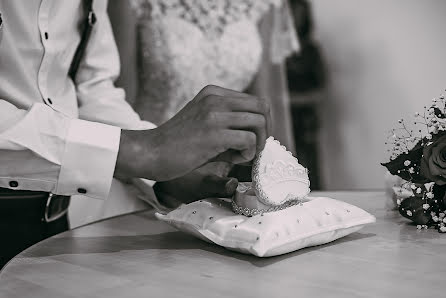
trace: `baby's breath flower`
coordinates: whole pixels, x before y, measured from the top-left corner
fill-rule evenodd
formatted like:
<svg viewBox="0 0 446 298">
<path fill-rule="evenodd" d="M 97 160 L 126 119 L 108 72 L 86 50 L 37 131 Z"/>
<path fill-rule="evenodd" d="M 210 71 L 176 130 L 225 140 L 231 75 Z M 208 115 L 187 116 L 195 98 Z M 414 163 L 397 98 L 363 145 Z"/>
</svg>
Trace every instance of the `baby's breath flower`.
<svg viewBox="0 0 446 298">
<path fill-rule="evenodd" d="M 431 133 L 433 134 L 437 134 L 439 130 L 439 127 L 436 125 L 432 128 Z"/>
</svg>

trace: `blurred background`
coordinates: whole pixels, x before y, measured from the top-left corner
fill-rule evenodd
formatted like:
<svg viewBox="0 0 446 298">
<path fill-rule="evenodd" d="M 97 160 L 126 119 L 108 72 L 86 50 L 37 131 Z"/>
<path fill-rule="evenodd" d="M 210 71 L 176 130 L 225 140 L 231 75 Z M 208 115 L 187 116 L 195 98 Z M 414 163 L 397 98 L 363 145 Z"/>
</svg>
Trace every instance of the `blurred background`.
<svg viewBox="0 0 446 298">
<path fill-rule="evenodd" d="M 289 88 L 291 92 L 291 104 L 297 152 L 300 161 L 310 169 L 312 189 L 334 190 L 339 189 L 382 189 L 384 185 L 384 170 L 379 163 L 388 160 L 385 143 L 390 129 L 396 127 L 396 121 L 401 118 L 409 119 L 432 100 L 446 90 L 446 34 L 445 1 L 439 0 L 420 1 L 416 0 L 340 0 L 334 1 L 318 0 L 302 1 L 290 1 L 302 48 L 299 54 L 288 59 L 287 63 Z"/>
</svg>

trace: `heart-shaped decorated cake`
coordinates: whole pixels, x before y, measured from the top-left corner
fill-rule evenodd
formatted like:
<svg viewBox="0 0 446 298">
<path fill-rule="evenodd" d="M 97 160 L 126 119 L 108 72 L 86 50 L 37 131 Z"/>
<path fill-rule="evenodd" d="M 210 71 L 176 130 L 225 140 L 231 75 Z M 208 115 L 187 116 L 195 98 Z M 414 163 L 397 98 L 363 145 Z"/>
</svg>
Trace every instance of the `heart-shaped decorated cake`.
<svg viewBox="0 0 446 298">
<path fill-rule="evenodd" d="M 237 189 L 236 194 L 233 200 L 233 208 L 236 213 L 251 216 L 261 213 L 281 210 L 294 205 L 302 203 L 310 191 L 310 182 L 308 176 L 308 172 L 289 151 L 271 136 L 266 141 L 264 148 L 256 157 L 253 164 L 252 175 L 252 184 L 248 183 L 241 183 Z"/>
</svg>

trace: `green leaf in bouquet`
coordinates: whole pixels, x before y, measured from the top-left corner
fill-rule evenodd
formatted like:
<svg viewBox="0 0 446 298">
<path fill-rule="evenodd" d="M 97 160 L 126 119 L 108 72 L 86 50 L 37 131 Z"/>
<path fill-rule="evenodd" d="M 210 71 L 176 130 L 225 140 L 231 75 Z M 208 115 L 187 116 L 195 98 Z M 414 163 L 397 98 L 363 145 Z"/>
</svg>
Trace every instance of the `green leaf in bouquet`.
<svg viewBox="0 0 446 298">
<path fill-rule="evenodd" d="M 446 118 L 446 115 L 437 107 L 433 107 L 434 113 L 436 117 L 442 119 Z"/>
<path fill-rule="evenodd" d="M 381 163 L 381 165 L 385 166 L 392 175 L 396 175 L 407 181 L 410 181 L 414 183 L 420 183 L 420 184 L 429 182 L 429 180 L 420 173 L 420 163 L 423 153 L 423 142 L 419 141 L 408 153 L 401 154 L 394 159 L 386 163 Z M 411 161 L 410 166 L 406 166 L 405 163 L 407 161 Z M 410 167 L 414 169 L 411 174 Z"/>
<path fill-rule="evenodd" d="M 434 202 L 433 206 L 435 206 L 435 210 L 433 211 L 439 212 L 437 211 L 445 210 L 446 208 L 446 196 L 445 198 L 446 190 L 446 185 L 440 185 L 434 184 L 432 191 L 434 195 L 434 199 L 433 197 Z"/>
<path fill-rule="evenodd" d="M 431 134 L 432 139 L 427 139 L 426 136 L 423 140 L 423 142 L 427 144 L 431 143 L 435 143 L 439 139 L 446 135 L 446 131 L 442 130 L 443 131 L 439 131 L 436 133 Z"/>
<path fill-rule="evenodd" d="M 425 225 L 429 223 L 431 219 L 430 209 L 425 210 L 423 205 L 427 202 L 423 198 L 415 196 L 412 196 L 402 201 L 399 207 L 399 211 L 401 215 L 411 220 L 415 223 L 419 225 Z"/>
</svg>

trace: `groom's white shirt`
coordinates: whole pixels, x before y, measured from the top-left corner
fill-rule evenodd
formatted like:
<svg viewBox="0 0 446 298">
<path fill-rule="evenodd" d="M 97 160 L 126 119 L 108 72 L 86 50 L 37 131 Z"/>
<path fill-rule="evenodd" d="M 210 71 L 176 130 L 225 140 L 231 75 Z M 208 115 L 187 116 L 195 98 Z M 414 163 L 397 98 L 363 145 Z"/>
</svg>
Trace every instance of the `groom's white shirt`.
<svg viewBox="0 0 446 298">
<path fill-rule="evenodd" d="M 125 100 L 124 90 L 115 87 L 113 83 L 119 74 L 119 57 L 106 11 L 107 1 L 95 0 L 94 7 L 97 19 L 75 81 L 71 80 L 67 74 L 81 35 L 79 26 L 83 21 L 82 0 L 63 1 L 57 0 L 0 0 L 0 10 L 3 20 L 0 48 L 0 187 L 20 189 L 40 190 L 66 195 L 73 195 L 86 190 L 86 196 L 102 199 L 107 198 L 112 180 L 119 146 L 120 128 L 131 129 L 143 129 L 154 128 L 153 124 L 141 120 Z"/>
</svg>

